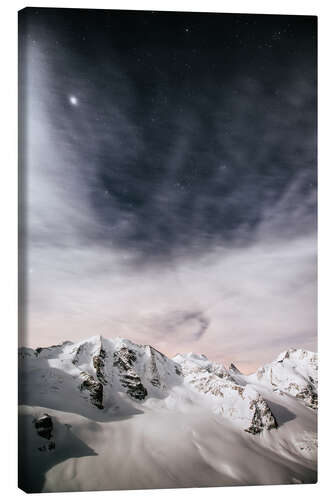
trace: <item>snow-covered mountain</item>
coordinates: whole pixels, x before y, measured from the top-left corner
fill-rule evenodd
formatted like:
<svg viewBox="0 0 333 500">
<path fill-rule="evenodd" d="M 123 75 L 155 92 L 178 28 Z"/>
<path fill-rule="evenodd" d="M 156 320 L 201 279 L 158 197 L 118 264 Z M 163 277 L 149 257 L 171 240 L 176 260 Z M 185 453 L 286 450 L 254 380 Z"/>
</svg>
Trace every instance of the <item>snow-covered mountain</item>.
<svg viewBox="0 0 333 500">
<path fill-rule="evenodd" d="M 245 376 L 232 364 L 229 368 L 208 360 L 203 354 L 178 354 L 172 360 L 149 345 L 140 345 L 121 338 L 107 339 L 97 336 L 78 343 L 66 342 L 60 345 L 37 349 L 19 348 L 19 393 L 21 422 L 20 431 L 21 447 L 20 486 L 27 491 L 62 491 L 75 489 L 72 483 L 59 475 L 57 463 L 70 460 L 85 464 L 77 456 L 77 438 L 87 449 L 82 455 L 93 456 L 89 450 L 94 450 L 101 439 L 112 447 L 112 453 L 121 455 L 124 444 L 114 439 L 123 427 L 124 421 L 131 420 L 140 423 L 145 415 L 147 437 L 138 448 L 138 461 L 146 440 L 155 450 L 157 441 L 166 436 L 162 456 L 168 456 L 173 452 L 169 448 L 170 427 L 175 418 L 179 425 L 176 436 L 188 440 L 186 428 L 189 422 L 199 420 L 192 426 L 191 442 L 203 441 L 191 459 L 198 453 L 207 466 L 205 435 L 210 442 L 210 429 L 201 430 L 203 421 L 220 433 L 220 445 L 227 449 L 230 436 L 235 436 L 244 444 L 247 435 L 252 437 L 249 446 L 265 448 L 270 442 L 269 456 L 273 441 L 281 445 L 278 437 L 283 427 L 298 413 L 309 419 L 303 430 L 310 429 L 310 453 L 313 462 L 317 397 L 317 356 L 309 351 L 291 349 L 280 355 L 275 361 L 261 368 L 253 375 Z M 203 484 L 245 484 L 230 473 L 217 474 L 215 465 L 211 466 L 215 472 L 202 479 Z M 119 477 L 111 480 L 109 474 L 101 487 L 80 484 L 77 489 L 118 489 L 134 487 L 131 482 L 118 485 Z M 154 487 L 151 480 L 135 483 L 135 487 Z M 160 487 L 184 485 L 175 478 L 174 485 L 171 480 L 166 486 L 162 480 Z M 138 426 L 132 426 L 128 436 L 136 435 Z M 171 464 L 170 478 L 178 476 Z M 94 438 L 90 441 L 91 429 L 95 429 Z M 309 480 L 313 480 L 314 472 L 308 473 Z M 222 436 L 227 428 L 229 434 L 228 438 Z M 304 456 L 305 444 L 300 454 Z M 264 435 L 264 440 L 260 439 L 258 435 Z M 302 475 L 300 481 L 307 482 Z M 134 471 L 139 466 L 135 462 Z M 59 484 L 53 481 L 58 478 Z"/>
<path fill-rule="evenodd" d="M 253 375 L 252 379 L 256 379 L 262 383 L 268 383 L 274 390 L 287 393 L 302 400 L 312 408 L 317 409 L 318 364 L 318 359 L 317 354 L 312 352 L 301 349 L 289 349 L 278 356 L 273 362 L 262 367 Z"/>
<path fill-rule="evenodd" d="M 214 412 L 222 415 L 232 421 L 235 425 L 248 432 L 255 434 L 260 432 L 265 429 L 269 430 L 277 427 L 277 422 L 268 404 L 258 391 L 249 385 L 245 384 L 243 380 L 237 379 L 232 371 L 228 371 L 223 365 L 211 362 L 203 355 L 190 354 L 184 355 L 177 355 L 173 360 L 179 363 L 184 379 L 184 387 L 188 394 L 195 393 L 195 397 L 199 404 L 210 409 Z"/>
</svg>

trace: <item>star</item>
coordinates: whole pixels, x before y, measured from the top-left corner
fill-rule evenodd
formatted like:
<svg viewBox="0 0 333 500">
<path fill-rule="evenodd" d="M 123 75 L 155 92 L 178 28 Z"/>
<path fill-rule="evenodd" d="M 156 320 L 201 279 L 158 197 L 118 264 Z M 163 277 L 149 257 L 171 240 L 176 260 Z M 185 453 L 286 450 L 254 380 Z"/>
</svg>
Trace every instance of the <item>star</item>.
<svg viewBox="0 0 333 500">
<path fill-rule="evenodd" d="M 70 96 L 69 97 L 69 101 L 72 106 L 78 106 L 78 100 L 76 96 L 72 95 Z"/>
</svg>

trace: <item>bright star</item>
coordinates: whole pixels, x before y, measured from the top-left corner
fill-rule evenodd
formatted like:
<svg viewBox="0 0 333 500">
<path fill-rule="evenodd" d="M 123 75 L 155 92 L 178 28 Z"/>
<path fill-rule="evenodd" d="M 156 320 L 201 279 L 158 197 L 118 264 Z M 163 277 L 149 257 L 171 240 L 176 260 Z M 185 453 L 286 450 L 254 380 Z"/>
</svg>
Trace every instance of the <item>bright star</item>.
<svg viewBox="0 0 333 500">
<path fill-rule="evenodd" d="M 69 97 L 69 101 L 71 105 L 76 106 L 78 105 L 78 101 L 77 97 L 76 97 L 72 95 Z"/>
</svg>

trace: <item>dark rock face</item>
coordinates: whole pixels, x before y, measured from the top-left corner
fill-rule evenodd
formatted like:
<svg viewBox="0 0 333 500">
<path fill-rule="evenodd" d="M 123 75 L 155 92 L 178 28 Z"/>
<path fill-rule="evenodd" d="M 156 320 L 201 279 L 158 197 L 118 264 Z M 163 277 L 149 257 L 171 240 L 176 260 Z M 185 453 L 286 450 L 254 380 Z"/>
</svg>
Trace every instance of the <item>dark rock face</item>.
<svg viewBox="0 0 333 500">
<path fill-rule="evenodd" d="M 252 401 L 250 405 L 250 409 L 254 411 L 251 423 L 249 427 L 245 431 L 252 434 L 257 434 L 266 429 L 268 430 L 279 427 L 274 416 L 265 400 L 259 395 L 259 398 Z"/>
<path fill-rule="evenodd" d="M 90 395 L 90 399 L 93 405 L 100 409 L 104 409 L 103 402 L 103 386 L 101 382 L 97 381 L 90 375 L 82 371 L 81 376 L 83 380 L 80 387 L 80 390 L 87 390 Z"/>
<path fill-rule="evenodd" d="M 161 385 L 160 376 L 157 367 L 156 361 L 155 350 L 150 346 L 149 345 L 149 349 L 151 357 L 151 367 L 150 365 L 151 373 L 151 381 L 150 379 L 151 384 L 155 387 L 160 387 Z"/>
<path fill-rule="evenodd" d="M 124 387 L 126 387 L 128 395 L 135 399 L 142 400 L 143 400 L 147 397 L 148 393 L 146 389 L 141 382 L 140 378 L 135 374 L 133 375 L 129 373 L 128 373 L 123 377 L 122 382 Z"/>
<path fill-rule="evenodd" d="M 152 378 L 151 380 L 151 384 L 155 387 L 160 387 L 160 383 L 159 379 L 155 378 Z"/>
<path fill-rule="evenodd" d="M 107 356 L 106 351 L 101 346 L 99 353 L 93 357 L 93 365 L 96 371 L 96 375 L 98 379 L 103 385 L 107 385 L 107 382 L 104 371 L 105 363 L 105 359 Z"/>
<path fill-rule="evenodd" d="M 242 375 L 241 374 L 241 373 L 239 369 L 232 363 L 231 362 L 229 369 L 231 371 L 236 374 Z"/>
<path fill-rule="evenodd" d="M 52 436 L 53 426 L 52 418 L 47 414 L 45 413 L 44 415 L 35 420 L 34 424 L 37 431 L 37 434 L 42 437 L 49 440 Z"/>
<path fill-rule="evenodd" d="M 134 351 L 126 347 L 122 347 L 119 351 L 114 352 L 114 366 L 118 366 L 120 369 L 125 371 L 132 367 L 137 358 L 136 359 L 136 355 Z"/>
<path fill-rule="evenodd" d="M 126 347 L 122 347 L 121 349 L 113 354 L 114 360 L 114 366 L 118 367 L 119 370 L 123 377 L 120 380 L 128 395 L 134 399 L 143 400 L 147 397 L 148 393 L 146 389 L 143 385 L 140 378 L 137 374 L 133 366 L 136 359 L 136 355 L 134 351 Z"/>
<path fill-rule="evenodd" d="M 297 392 L 295 396 L 296 398 L 302 400 L 305 404 L 313 409 L 318 410 L 318 397 L 315 385 L 316 384 L 308 383 L 305 387 L 301 388 L 298 384 L 290 383 L 287 389 L 288 393 L 293 390 Z M 309 378 L 312 382 L 313 379 L 310 376 Z"/>
<path fill-rule="evenodd" d="M 183 374 L 182 370 L 180 366 L 175 365 L 175 373 L 180 376 L 183 376 Z"/>
<path fill-rule="evenodd" d="M 301 399 L 309 406 L 313 409 L 317 410 L 318 408 L 318 396 L 316 391 L 311 384 L 308 384 L 305 388 L 296 395 L 296 398 Z"/>
</svg>

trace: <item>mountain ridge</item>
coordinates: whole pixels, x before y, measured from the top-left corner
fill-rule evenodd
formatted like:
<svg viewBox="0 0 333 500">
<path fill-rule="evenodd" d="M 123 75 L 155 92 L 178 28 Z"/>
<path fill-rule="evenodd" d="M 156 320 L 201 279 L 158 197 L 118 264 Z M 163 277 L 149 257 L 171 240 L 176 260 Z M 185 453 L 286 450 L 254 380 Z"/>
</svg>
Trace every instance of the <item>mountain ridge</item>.
<svg viewBox="0 0 333 500">
<path fill-rule="evenodd" d="M 92 483 L 95 489 L 127 489 L 156 486 L 168 487 L 176 485 L 227 485 L 244 484 L 244 471 L 249 471 L 245 484 L 264 484 L 268 474 L 278 483 L 315 481 L 316 475 L 317 355 L 309 351 L 289 349 L 249 376 L 241 373 L 233 363 L 229 366 L 210 360 L 203 354 L 189 353 L 168 357 L 150 345 L 137 344 L 128 339 L 94 336 L 76 343 L 67 341 L 61 344 L 37 349 L 19 347 L 19 436 L 23 444 L 20 448 L 20 483 L 23 491 L 69 491 L 79 484 L 79 489 L 91 488 Z M 191 465 L 194 459 L 202 471 L 198 477 Z M 75 468 L 77 479 L 73 482 L 68 464 Z M 119 463 L 123 463 L 124 473 L 119 473 Z M 160 473 L 166 469 L 170 471 L 170 477 Z"/>
<path fill-rule="evenodd" d="M 43 384 L 37 379 L 31 383 L 45 396 L 45 387 L 49 387 L 49 396 L 55 400 L 60 390 L 59 405 L 61 401 L 61 388 L 55 383 L 48 381 L 47 376 L 53 381 L 53 377 L 62 385 L 61 372 L 71 377 L 71 382 L 66 389 L 76 400 L 78 395 L 100 411 L 113 414 L 121 410 L 124 400 L 135 409 L 142 403 L 149 407 L 164 399 L 164 407 L 182 407 L 182 400 L 186 400 L 190 405 L 202 407 L 231 420 L 235 424 L 244 430 L 254 434 L 277 427 L 277 421 L 268 403 L 261 393 L 260 384 L 272 386 L 272 390 L 278 390 L 283 394 L 295 396 L 315 410 L 317 403 L 316 377 L 309 367 L 311 363 L 316 370 L 317 355 L 309 351 L 292 349 L 283 352 L 271 363 L 265 365 L 249 376 L 244 375 L 232 363 L 228 369 L 221 363 L 210 361 L 204 354 L 186 353 L 169 358 L 150 345 L 138 344 L 130 340 L 119 337 L 109 338 L 97 335 L 76 343 L 68 341 L 48 347 L 33 349 L 23 347 L 18 349 L 21 360 L 22 381 L 20 395 L 22 401 L 29 401 L 28 380 L 34 377 L 30 374 L 37 370 L 42 378 Z M 290 364 L 298 362 L 298 368 Z"/>
</svg>

